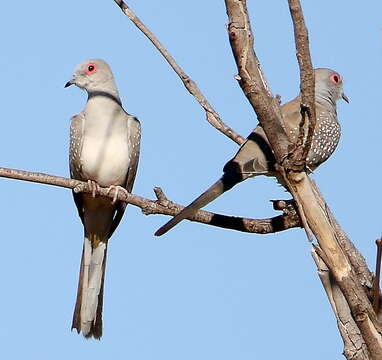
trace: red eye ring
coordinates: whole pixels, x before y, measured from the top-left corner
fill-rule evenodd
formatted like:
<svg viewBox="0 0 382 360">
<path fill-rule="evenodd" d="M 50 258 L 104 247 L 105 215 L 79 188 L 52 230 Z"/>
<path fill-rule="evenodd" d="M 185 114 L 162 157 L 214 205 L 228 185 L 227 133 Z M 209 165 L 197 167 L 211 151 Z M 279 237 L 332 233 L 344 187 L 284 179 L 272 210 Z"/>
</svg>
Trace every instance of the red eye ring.
<svg viewBox="0 0 382 360">
<path fill-rule="evenodd" d="M 91 74 L 95 72 L 97 69 L 96 65 L 92 63 L 91 63 L 89 64 L 88 64 L 86 72 L 87 74 Z"/>
<path fill-rule="evenodd" d="M 330 77 L 330 79 L 333 83 L 337 85 L 338 84 L 340 83 L 341 79 L 340 75 L 336 74 L 332 74 Z"/>
</svg>

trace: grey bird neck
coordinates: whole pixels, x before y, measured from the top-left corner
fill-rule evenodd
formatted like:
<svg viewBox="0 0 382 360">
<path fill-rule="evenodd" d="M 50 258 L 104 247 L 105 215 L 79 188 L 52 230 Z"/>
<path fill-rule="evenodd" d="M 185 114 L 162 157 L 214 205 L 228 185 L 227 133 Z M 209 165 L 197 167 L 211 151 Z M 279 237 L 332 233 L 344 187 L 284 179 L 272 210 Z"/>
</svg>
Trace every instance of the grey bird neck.
<svg viewBox="0 0 382 360">
<path fill-rule="evenodd" d="M 92 91 L 88 91 L 88 103 L 91 102 L 97 98 L 102 99 L 102 98 L 106 98 L 111 100 L 117 104 L 118 106 L 122 107 L 122 103 L 119 97 L 118 91 L 117 90 L 113 91 L 98 90 L 94 90 Z"/>
<path fill-rule="evenodd" d="M 98 135 L 95 136 L 105 136 L 105 134 L 109 134 L 111 130 L 116 131 L 121 130 L 117 124 L 121 125 L 123 122 L 121 114 L 125 113 L 122 107 L 121 101 L 117 91 L 112 89 L 108 89 L 106 90 L 98 90 L 88 91 L 88 99 L 84 111 L 85 117 L 87 120 L 85 123 L 85 132 L 88 134 L 93 133 Z M 112 122 L 115 126 L 111 128 L 108 127 Z"/>
<path fill-rule="evenodd" d="M 316 86 L 315 93 L 315 101 L 319 104 L 323 105 L 324 106 L 330 111 L 336 111 L 336 104 L 338 99 L 336 98 L 335 94 L 333 94 L 331 90 L 327 88 L 323 88 L 319 87 Z"/>
<path fill-rule="evenodd" d="M 122 106 L 121 100 L 114 80 L 112 76 L 113 75 L 109 75 L 111 76 L 104 80 L 106 81 L 94 83 L 91 82 L 87 85 L 86 90 L 88 94 L 88 101 L 92 98 L 100 96 L 101 97 L 106 97 L 114 101 L 121 106 Z"/>
</svg>

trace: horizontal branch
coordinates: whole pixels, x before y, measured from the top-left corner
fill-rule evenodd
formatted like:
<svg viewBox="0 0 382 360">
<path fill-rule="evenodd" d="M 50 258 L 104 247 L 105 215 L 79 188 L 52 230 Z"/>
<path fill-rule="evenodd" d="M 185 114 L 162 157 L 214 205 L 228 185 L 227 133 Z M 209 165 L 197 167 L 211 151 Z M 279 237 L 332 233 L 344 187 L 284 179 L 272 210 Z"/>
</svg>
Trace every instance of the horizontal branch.
<svg viewBox="0 0 382 360">
<path fill-rule="evenodd" d="M 197 85 L 183 70 L 176 62 L 175 60 L 163 45 L 135 14 L 125 2 L 121 0 L 114 0 L 121 10 L 136 26 L 152 43 L 158 50 L 182 81 L 184 85 L 191 95 L 195 98 L 205 111 L 207 120 L 212 126 L 240 145 L 245 141 L 245 139 L 222 121 L 218 113 L 213 108 L 200 90 Z"/>
<path fill-rule="evenodd" d="M 222 215 L 200 210 L 193 216 L 189 220 L 214 226 L 243 232 L 264 234 L 282 231 L 291 228 L 300 226 L 299 218 L 291 201 L 283 201 L 274 201 L 274 209 L 283 211 L 284 214 L 276 217 L 263 219 L 254 219 Z M 56 186 L 71 189 L 77 193 L 82 192 L 92 194 L 93 188 L 89 187 L 87 182 L 42 173 L 4 168 L 0 168 L 0 177 L 26 181 Z M 155 188 L 156 200 L 147 199 L 137 195 L 131 194 L 118 193 L 117 199 L 126 202 L 142 209 L 142 212 L 147 215 L 154 214 L 161 214 L 173 216 L 177 215 L 184 207 L 180 205 L 168 200 L 160 188 Z M 114 198 L 114 191 L 108 192 L 107 188 L 100 187 L 98 194 L 105 197 Z"/>
</svg>

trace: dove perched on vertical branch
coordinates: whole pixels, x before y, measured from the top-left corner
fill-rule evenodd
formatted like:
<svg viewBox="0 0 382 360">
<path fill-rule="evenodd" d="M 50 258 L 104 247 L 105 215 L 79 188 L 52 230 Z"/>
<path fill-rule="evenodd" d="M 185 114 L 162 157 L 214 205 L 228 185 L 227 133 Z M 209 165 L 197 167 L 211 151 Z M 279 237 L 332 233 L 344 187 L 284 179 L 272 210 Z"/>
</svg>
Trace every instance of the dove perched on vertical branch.
<svg viewBox="0 0 382 360">
<path fill-rule="evenodd" d="M 214 200 L 237 184 L 251 177 L 260 175 L 275 176 L 275 159 L 268 140 L 262 126 L 258 125 L 247 138 L 237 153 L 224 167 L 222 177 L 178 214 L 156 231 L 155 235 L 160 237 L 184 219 L 194 215 L 198 210 Z M 316 127 L 313 135 L 312 142 L 306 161 L 308 168 L 314 170 L 331 156 L 338 144 L 342 132 L 337 118 L 336 103 L 341 98 L 348 102 L 347 98 L 343 91 L 342 77 L 334 70 L 323 68 L 315 69 L 315 87 Z M 292 142 L 296 142 L 299 135 L 299 128 L 301 120 L 301 98 L 299 96 L 281 106 L 285 129 Z"/>
<path fill-rule="evenodd" d="M 102 316 L 105 270 L 108 241 L 120 222 L 126 207 L 126 203 L 117 200 L 118 192 L 131 192 L 135 178 L 139 159 L 141 130 L 139 121 L 133 116 L 124 111 L 121 102 L 111 69 L 107 63 L 100 59 L 90 59 L 81 63 L 75 68 L 74 77 L 65 86 L 75 85 L 87 91 L 88 98 L 85 107 L 82 112 L 72 117 L 70 131 L 70 151 L 69 158 L 71 178 L 88 182 L 93 190 L 93 194 L 77 193 L 73 192 L 74 200 L 84 227 L 84 241 L 78 287 L 77 299 L 73 317 L 72 329 L 82 332 L 85 337 L 93 337 L 99 339 L 102 335 Z M 97 196 L 98 186 L 107 187 L 109 191 L 114 191 L 114 199 Z"/>
</svg>

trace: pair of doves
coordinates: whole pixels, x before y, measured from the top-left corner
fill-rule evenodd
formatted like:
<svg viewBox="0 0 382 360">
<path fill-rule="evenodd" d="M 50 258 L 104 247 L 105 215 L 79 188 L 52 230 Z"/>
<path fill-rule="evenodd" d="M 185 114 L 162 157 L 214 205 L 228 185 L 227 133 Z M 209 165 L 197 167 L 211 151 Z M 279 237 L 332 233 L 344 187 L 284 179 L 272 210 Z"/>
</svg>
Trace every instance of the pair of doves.
<svg viewBox="0 0 382 360">
<path fill-rule="evenodd" d="M 123 108 L 111 69 L 107 63 L 100 59 L 89 59 L 76 66 L 73 79 L 67 82 L 65 86 L 75 85 L 87 91 L 88 99 L 83 111 L 71 118 L 70 137 L 70 154 L 69 158 L 71 178 L 87 182 L 93 190 L 92 194 L 72 193 L 84 228 L 84 241 L 76 303 L 73 318 L 72 329 L 82 332 L 85 337 L 93 337 L 99 339 L 102 335 L 102 314 L 104 281 L 108 241 L 120 222 L 127 204 L 116 199 L 120 191 L 131 193 L 139 160 L 141 131 L 140 124 L 137 118 L 127 113 Z M 247 138 L 237 153 L 224 167 L 222 177 L 200 196 L 156 232 L 157 236 L 163 235 L 182 220 L 191 216 L 197 211 L 237 184 L 251 177 L 259 175 L 275 176 L 275 159 L 262 126 L 258 125 Z M 307 165 L 312 171 L 329 158 L 337 146 L 341 133 L 340 125 L 337 120 L 336 103 L 341 98 L 348 102 L 342 87 L 342 78 L 338 73 L 329 69 L 321 68 L 315 70 L 315 102 L 317 119 L 311 147 L 307 157 Z M 301 117 L 300 108 L 301 100 L 299 96 L 281 106 L 286 131 L 292 142 L 297 141 Z M 96 196 L 99 186 L 114 192 L 114 199 Z"/>
</svg>

